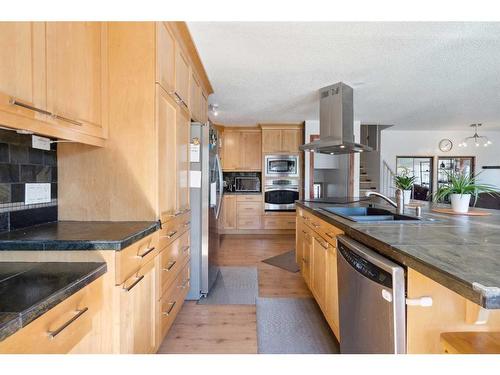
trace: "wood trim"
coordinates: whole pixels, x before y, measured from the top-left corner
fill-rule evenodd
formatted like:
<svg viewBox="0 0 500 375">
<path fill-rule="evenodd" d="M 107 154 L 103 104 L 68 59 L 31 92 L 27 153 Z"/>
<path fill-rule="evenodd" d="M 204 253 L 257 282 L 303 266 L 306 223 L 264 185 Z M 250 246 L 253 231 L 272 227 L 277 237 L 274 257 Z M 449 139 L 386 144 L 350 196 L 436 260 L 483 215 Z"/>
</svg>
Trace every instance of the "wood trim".
<svg viewBox="0 0 500 375">
<path fill-rule="evenodd" d="M 209 95 L 213 93 L 214 91 L 204 67 L 195 44 L 188 28 L 186 22 L 178 21 L 173 22 L 166 22 L 170 27 L 176 37 L 177 41 L 181 43 L 183 48 L 188 54 L 192 64 L 194 67 L 201 82 L 205 92 Z"/>
<path fill-rule="evenodd" d="M 309 191 L 310 195 L 309 198 L 312 199 L 314 198 L 314 187 L 313 189 L 314 181 L 314 172 L 313 174 L 314 168 L 314 153 L 310 152 L 309 155 Z M 315 142 L 313 141 L 319 140 L 320 136 L 319 134 L 311 134 L 310 137 L 310 141 L 308 142 Z"/>
<path fill-rule="evenodd" d="M 300 123 L 261 123 L 257 125 L 262 129 L 300 129 L 304 128 L 304 123 L 302 122 Z"/>
</svg>

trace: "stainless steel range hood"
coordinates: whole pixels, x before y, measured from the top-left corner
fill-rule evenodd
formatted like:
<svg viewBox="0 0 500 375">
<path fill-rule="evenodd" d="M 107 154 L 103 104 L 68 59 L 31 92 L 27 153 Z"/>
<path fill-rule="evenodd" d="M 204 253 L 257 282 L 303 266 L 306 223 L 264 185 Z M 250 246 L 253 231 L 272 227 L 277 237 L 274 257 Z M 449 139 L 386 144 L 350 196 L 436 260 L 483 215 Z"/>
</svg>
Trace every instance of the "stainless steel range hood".
<svg viewBox="0 0 500 375">
<path fill-rule="evenodd" d="M 366 151 L 372 151 L 371 147 L 354 142 L 353 88 L 341 82 L 333 85 L 320 89 L 320 140 L 299 146 L 301 150 L 310 151 L 328 154 L 347 154 Z"/>
</svg>

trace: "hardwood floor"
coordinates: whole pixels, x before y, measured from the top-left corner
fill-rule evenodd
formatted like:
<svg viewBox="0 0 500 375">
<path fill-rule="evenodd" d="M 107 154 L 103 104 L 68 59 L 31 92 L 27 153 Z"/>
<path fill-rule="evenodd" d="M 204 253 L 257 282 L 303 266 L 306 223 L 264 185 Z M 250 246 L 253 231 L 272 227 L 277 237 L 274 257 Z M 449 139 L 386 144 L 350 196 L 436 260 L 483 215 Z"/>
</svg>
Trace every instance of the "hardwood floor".
<svg viewBox="0 0 500 375">
<path fill-rule="evenodd" d="M 221 353 L 257 353 L 257 341 L 255 305 L 198 305 L 193 300 L 185 303 L 169 333 L 160 347 L 158 353 L 187 353 L 198 354 Z M 215 261 L 220 266 L 241 266 L 258 267 L 259 297 L 312 297 L 300 274 L 291 272 L 263 263 L 262 260 L 285 252 L 295 247 L 295 237 L 288 235 L 260 235 L 256 236 L 242 235 L 226 235 L 222 237 L 220 248 Z"/>
</svg>

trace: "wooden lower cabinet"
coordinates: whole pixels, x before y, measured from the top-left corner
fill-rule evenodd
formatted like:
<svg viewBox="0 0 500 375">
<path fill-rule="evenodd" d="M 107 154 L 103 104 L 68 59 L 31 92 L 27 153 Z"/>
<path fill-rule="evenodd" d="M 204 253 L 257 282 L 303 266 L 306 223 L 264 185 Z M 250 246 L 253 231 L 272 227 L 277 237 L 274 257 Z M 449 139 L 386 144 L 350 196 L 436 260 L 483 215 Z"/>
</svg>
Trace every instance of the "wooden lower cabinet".
<svg viewBox="0 0 500 375">
<path fill-rule="evenodd" d="M 120 296 L 120 353 L 131 354 L 146 354 L 154 352 L 156 347 L 155 326 L 155 265 L 154 261 L 150 261 L 133 276 L 126 281 L 121 285 L 116 287 Z"/>
<path fill-rule="evenodd" d="M 219 219 L 219 223 L 223 229 L 237 229 L 237 221 L 236 217 L 237 209 L 237 195 L 224 195 L 223 199 L 220 218 Z"/>
<path fill-rule="evenodd" d="M 57 305 L 22 329 L 0 342 L 0 353 L 5 354 L 62 354 L 70 351 L 88 334 L 93 330 L 93 317 L 101 310 L 103 302 L 103 281 L 101 277 Z M 50 334 L 59 331 L 56 335 Z"/>
<path fill-rule="evenodd" d="M 296 258 L 297 262 L 301 268 L 301 272 L 304 279 L 311 291 L 336 337 L 340 341 L 338 294 L 337 259 L 336 236 L 344 233 L 341 230 L 317 218 L 313 220 L 313 216 L 298 208 L 296 220 Z"/>
</svg>

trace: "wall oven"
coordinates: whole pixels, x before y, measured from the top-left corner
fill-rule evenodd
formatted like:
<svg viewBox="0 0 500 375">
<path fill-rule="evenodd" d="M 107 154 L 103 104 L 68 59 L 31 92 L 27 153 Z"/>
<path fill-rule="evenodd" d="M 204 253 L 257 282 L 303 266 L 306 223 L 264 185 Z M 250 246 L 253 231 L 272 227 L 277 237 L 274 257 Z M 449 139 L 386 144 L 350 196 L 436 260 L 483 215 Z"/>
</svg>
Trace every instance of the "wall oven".
<svg viewBox="0 0 500 375">
<path fill-rule="evenodd" d="M 299 155 L 265 155 L 265 177 L 299 177 Z"/>
<path fill-rule="evenodd" d="M 265 211 L 295 211 L 295 201 L 299 199 L 299 186 L 297 180 L 281 179 L 267 180 L 264 190 Z"/>
</svg>

